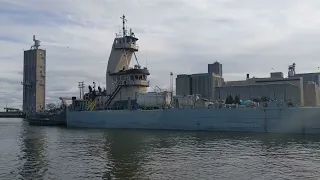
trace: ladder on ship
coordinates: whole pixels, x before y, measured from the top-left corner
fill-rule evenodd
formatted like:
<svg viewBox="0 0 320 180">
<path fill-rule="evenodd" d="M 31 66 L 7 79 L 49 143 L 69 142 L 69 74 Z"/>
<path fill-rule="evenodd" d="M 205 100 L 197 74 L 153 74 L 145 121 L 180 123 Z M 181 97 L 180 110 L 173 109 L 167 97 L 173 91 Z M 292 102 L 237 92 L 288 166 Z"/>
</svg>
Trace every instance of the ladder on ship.
<svg viewBox="0 0 320 180">
<path fill-rule="evenodd" d="M 108 99 L 105 105 L 106 105 L 107 108 L 118 93 L 120 90 L 122 86 L 123 85 L 118 85 L 111 95 Z"/>
</svg>

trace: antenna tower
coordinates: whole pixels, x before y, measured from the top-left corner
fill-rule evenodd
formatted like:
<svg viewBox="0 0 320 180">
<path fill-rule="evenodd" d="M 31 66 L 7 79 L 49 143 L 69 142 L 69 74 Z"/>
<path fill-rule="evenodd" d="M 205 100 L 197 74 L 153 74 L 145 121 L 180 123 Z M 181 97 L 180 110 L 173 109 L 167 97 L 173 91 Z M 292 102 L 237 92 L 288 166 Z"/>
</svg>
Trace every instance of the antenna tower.
<svg viewBox="0 0 320 180">
<path fill-rule="evenodd" d="M 148 65 L 148 60 L 147 53 L 146 51 L 146 69 Z"/>
<path fill-rule="evenodd" d="M 121 16 L 123 17 L 119 17 L 122 19 L 123 27 L 123 37 L 126 36 L 126 24 L 125 24 L 127 20 L 125 19 L 125 15 Z"/>
</svg>

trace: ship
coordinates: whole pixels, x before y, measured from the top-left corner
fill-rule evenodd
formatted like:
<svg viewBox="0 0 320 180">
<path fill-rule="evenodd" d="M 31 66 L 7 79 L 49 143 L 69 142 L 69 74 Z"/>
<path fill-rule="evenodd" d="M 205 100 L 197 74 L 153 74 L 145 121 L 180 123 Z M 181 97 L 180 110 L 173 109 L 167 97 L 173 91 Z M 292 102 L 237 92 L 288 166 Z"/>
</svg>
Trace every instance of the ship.
<svg viewBox="0 0 320 180">
<path fill-rule="evenodd" d="M 106 73 L 106 89 L 102 90 L 100 86 L 96 91 L 95 82 L 93 87 L 89 86 L 89 92 L 79 99 L 73 98 L 72 103 L 66 109 L 66 121 L 68 127 L 120 129 L 175 130 L 208 131 L 241 132 L 264 132 L 320 134 L 320 108 L 316 107 L 301 107 L 292 105 L 290 102 L 279 102 L 270 100 L 266 100 L 257 102 L 247 101 L 242 101 L 242 103 L 228 105 L 222 102 L 215 102 L 202 98 L 198 94 L 182 96 L 173 96 L 172 91 L 164 91 L 146 92 L 150 84 L 148 78 L 151 72 L 145 67 L 141 67 L 137 58 L 136 53 L 139 48 L 137 43 L 138 39 L 132 30 L 127 31 L 125 15 L 121 16 L 123 28 L 121 32 L 115 36 L 112 46 Z M 130 68 L 131 58 L 137 60 L 134 66 Z"/>
<path fill-rule="evenodd" d="M 59 98 L 61 101 L 61 105 L 57 107 L 55 107 L 51 109 L 44 110 L 40 112 L 30 113 L 26 116 L 27 121 L 28 119 L 29 125 L 38 126 L 66 126 L 66 107 L 67 105 L 65 101 L 66 101 L 66 98 L 61 97 Z"/>
</svg>

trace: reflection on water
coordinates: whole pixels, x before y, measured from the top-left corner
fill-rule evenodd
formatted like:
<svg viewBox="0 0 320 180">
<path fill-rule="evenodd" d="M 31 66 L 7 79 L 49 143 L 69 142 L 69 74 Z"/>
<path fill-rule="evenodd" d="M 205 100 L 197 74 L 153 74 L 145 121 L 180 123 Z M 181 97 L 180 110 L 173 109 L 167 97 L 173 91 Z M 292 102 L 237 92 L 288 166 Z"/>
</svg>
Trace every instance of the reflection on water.
<svg viewBox="0 0 320 180">
<path fill-rule="evenodd" d="M 0 161 L 5 163 L 0 164 L 0 179 L 107 179 L 280 179 L 320 179 L 320 137 L 307 135 L 243 133 L 215 133 L 201 132 L 126 130 L 71 129 L 54 127 L 32 127 L 20 120 L 8 120 L 2 121 L 0 118 Z"/>
<path fill-rule="evenodd" d="M 141 169 L 142 162 L 145 161 L 144 153 L 141 153 L 144 151 L 143 142 L 144 137 L 140 134 L 135 133 L 131 131 L 126 132 L 128 133 L 123 133 L 123 131 L 111 131 L 104 133 L 106 141 L 105 144 L 105 149 L 107 152 L 107 157 L 109 161 L 109 167 L 111 167 L 110 172 L 107 172 L 104 177 L 115 177 L 120 179 L 129 178 L 138 178 L 139 176 L 143 176 Z"/>
<path fill-rule="evenodd" d="M 19 178 L 22 179 L 26 180 L 28 179 L 32 180 L 37 179 L 41 179 L 45 174 L 47 170 L 47 167 L 48 163 L 46 160 L 46 143 L 47 138 L 41 128 L 34 128 L 27 126 L 22 126 L 21 131 L 21 136 L 22 142 L 20 158 L 19 159 L 21 162 L 22 167 L 17 168 L 21 171 L 19 173 L 21 177 Z"/>
</svg>

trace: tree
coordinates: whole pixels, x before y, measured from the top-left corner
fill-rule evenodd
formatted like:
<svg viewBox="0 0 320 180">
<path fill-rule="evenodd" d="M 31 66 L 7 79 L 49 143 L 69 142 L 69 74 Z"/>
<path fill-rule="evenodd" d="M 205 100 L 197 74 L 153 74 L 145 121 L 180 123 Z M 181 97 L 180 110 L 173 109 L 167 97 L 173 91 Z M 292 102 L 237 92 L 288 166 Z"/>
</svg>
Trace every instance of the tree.
<svg viewBox="0 0 320 180">
<path fill-rule="evenodd" d="M 227 96 L 225 102 L 225 104 L 230 104 L 230 100 L 229 96 Z"/>
<path fill-rule="evenodd" d="M 226 99 L 226 102 L 224 103 L 229 104 L 233 104 L 234 102 L 233 98 L 230 94 Z"/>
<path fill-rule="evenodd" d="M 53 103 L 48 103 L 50 104 L 46 104 L 46 109 L 48 110 L 52 110 L 56 109 L 56 105 Z"/>
<path fill-rule="evenodd" d="M 233 98 L 230 94 L 229 97 L 230 104 L 233 104 L 234 102 Z"/>
<path fill-rule="evenodd" d="M 238 95 L 236 95 L 234 101 L 235 104 L 240 104 L 240 97 L 239 99 Z"/>
</svg>

